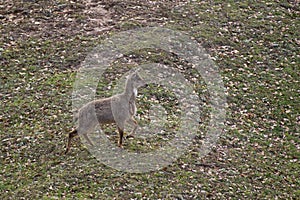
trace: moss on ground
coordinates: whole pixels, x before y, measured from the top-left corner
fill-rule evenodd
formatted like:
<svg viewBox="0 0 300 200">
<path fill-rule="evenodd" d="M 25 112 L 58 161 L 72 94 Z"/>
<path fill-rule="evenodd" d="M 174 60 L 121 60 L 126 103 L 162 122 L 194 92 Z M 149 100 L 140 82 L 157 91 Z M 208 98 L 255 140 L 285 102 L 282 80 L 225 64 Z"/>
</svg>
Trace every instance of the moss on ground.
<svg viewBox="0 0 300 200">
<path fill-rule="evenodd" d="M 240 2 L 230 1 L 162 1 L 158 2 L 136 1 L 105 1 L 87 4 L 80 1 L 52 1 L 47 3 L 38 1 L 14 1 L 14 3 L 5 0 L 0 3 L 0 142 L 0 193 L 1 199 L 196 199 L 300 199 L 299 184 L 299 137 L 300 118 L 299 95 L 299 66 L 300 44 L 299 3 L 295 1 L 244 1 Z M 194 37 L 211 55 L 219 67 L 228 93 L 228 104 L 226 128 L 214 149 L 206 157 L 199 159 L 197 151 L 198 139 L 188 152 L 170 166 L 162 170 L 143 174 L 130 174 L 117 171 L 98 162 L 86 149 L 78 139 L 73 143 L 71 151 L 68 155 L 63 155 L 67 133 L 72 127 L 72 90 L 77 70 L 85 57 L 95 45 L 100 44 L 106 36 L 122 31 L 143 26 L 161 26 L 186 32 Z M 185 64 L 165 54 L 155 54 L 150 57 L 141 52 L 130 60 L 137 63 L 143 59 L 164 63 L 176 67 Z M 116 69 L 98 85 L 100 89 L 107 90 L 106 84 L 115 79 L 129 68 L 135 66 L 124 59 L 117 62 Z M 154 140 L 149 141 L 127 140 L 125 147 L 131 150 L 143 150 L 154 142 L 153 148 L 158 148 Z M 140 97 L 141 102 L 150 100 L 147 92 Z M 206 88 L 198 85 L 199 92 Z M 104 92 L 99 92 L 98 96 L 104 96 Z M 173 101 L 165 105 L 172 107 Z M 138 114 L 144 113 L 139 109 Z"/>
</svg>

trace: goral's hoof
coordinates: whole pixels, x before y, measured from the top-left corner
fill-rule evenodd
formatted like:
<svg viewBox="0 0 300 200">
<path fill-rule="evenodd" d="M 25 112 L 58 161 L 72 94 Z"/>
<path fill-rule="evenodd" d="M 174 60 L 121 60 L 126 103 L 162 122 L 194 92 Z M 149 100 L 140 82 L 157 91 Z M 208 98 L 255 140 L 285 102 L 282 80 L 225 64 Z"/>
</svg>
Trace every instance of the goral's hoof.
<svg viewBox="0 0 300 200">
<path fill-rule="evenodd" d="M 122 144 L 118 144 L 118 147 L 123 149 L 123 145 Z"/>
<path fill-rule="evenodd" d="M 135 136 L 133 135 L 127 135 L 126 138 L 127 139 L 135 138 Z"/>
</svg>

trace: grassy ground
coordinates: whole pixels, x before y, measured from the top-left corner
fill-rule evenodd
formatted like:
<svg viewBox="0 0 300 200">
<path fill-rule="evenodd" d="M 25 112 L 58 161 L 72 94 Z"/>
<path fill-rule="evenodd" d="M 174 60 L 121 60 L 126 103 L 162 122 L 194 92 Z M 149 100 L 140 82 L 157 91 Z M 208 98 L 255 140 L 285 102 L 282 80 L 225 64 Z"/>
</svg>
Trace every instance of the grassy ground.
<svg viewBox="0 0 300 200">
<path fill-rule="evenodd" d="M 261 1 L 257 2 L 213 1 L 162 1 L 158 2 L 138 1 L 105 1 L 88 3 L 64 0 L 46 2 L 42 1 L 18 1 L 5 0 L 0 2 L 0 126 L 0 193 L 1 199 L 196 199 L 300 199 L 299 158 L 300 93 L 299 82 L 300 44 L 299 1 Z M 69 155 L 60 155 L 64 150 L 67 133 L 72 127 L 71 94 L 76 71 L 87 54 L 95 45 L 111 34 L 130 29 L 145 26 L 162 26 L 173 29 L 186 31 L 207 49 L 219 67 L 225 85 L 228 91 L 228 113 L 225 132 L 212 152 L 202 160 L 197 157 L 196 148 L 191 147 L 191 151 L 163 170 L 141 174 L 133 174 L 117 171 L 98 162 L 84 147 L 78 139 L 73 145 Z M 171 65 L 176 65 L 177 61 L 168 57 L 154 58 L 166 61 Z M 121 68 L 116 74 L 124 73 Z"/>
</svg>

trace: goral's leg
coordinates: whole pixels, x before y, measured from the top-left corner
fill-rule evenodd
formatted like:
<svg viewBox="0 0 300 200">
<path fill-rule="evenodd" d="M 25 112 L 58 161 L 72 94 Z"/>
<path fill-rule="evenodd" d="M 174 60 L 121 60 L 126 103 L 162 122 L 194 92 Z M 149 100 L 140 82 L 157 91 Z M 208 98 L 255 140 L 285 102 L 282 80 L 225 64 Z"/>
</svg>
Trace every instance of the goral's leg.
<svg viewBox="0 0 300 200">
<path fill-rule="evenodd" d="M 71 144 L 72 137 L 73 138 L 78 135 L 78 133 L 77 129 L 73 129 L 75 130 L 72 130 L 69 134 L 67 146 L 65 153 L 66 155 L 68 152 L 70 148 Z"/>
<path fill-rule="evenodd" d="M 124 134 L 124 129 L 123 129 L 119 127 L 118 126 L 119 138 L 118 145 L 121 149 L 122 147 L 122 142 Z"/>
</svg>

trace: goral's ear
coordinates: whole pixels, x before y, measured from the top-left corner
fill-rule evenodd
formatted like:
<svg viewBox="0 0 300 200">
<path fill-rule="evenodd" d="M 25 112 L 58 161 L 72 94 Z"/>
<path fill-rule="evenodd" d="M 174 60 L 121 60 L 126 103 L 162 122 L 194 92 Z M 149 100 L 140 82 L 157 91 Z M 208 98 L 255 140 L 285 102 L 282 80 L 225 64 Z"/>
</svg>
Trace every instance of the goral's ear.
<svg viewBox="0 0 300 200">
<path fill-rule="evenodd" d="M 133 76 L 131 77 L 136 77 L 137 76 L 139 71 L 140 71 L 140 68 L 137 68 L 131 75 Z"/>
<path fill-rule="evenodd" d="M 132 77 L 134 77 L 139 73 L 137 72 L 141 69 L 139 68 L 135 70 L 130 74 L 126 76 L 126 79 L 128 79 Z"/>
<path fill-rule="evenodd" d="M 129 76 L 132 76 L 133 77 L 137 75 L 137 71 L 136 70 L 132 72 Z"/>
</svg>

